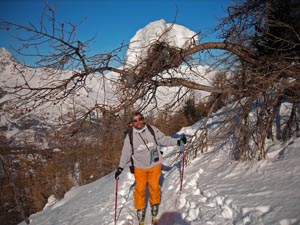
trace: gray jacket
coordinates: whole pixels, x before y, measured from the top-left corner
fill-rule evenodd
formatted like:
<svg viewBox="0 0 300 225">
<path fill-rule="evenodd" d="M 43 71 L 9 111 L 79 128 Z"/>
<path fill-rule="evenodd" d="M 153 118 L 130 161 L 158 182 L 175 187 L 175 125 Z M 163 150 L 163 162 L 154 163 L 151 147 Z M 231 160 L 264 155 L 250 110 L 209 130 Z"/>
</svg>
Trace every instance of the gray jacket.
<svg viewBox="0 0 300 225">
<path fill-rule="evenodd" d="M 177 139 L 165 135 L 156 127 L 151 125 L 154 131 L 155 135 L 158 144 L 157 146 L 153 136 L 147 128 L 141 133 L 135 133 L 133 130 L 133 143 L 134 153 L 133 158 L 134 162 L 134 166 L 138 168 L 150 168 L 162 163 L 162 156 L 160 152 L 160 147 L 167 146 L 172 146 L 177 145 Z M 126 164 L 131 160 L 132 150 L 128 133 L 124 140 L 119 167 L 124 168 Z M 151 155 L 150 151 L 157 148 L 159 155 L 159 159 L 156 163 L 151 160 Z M 146 147 L 145 142 L 147 145 Z"/>
</svg>

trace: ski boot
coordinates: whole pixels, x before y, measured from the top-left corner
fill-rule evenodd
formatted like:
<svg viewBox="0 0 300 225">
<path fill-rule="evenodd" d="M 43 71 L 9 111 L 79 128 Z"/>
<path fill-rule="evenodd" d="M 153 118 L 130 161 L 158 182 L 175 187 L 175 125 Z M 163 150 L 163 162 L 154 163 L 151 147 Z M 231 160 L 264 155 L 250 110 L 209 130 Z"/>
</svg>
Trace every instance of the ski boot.
<svg viewBox="0 0 300 225">
<path fill-rule="evenodd" d="M 158 216 L 159 204 L 155 204 L 157 205 L 153 205 L 151 208 L 152 220 L 152 225 L 156 225 L 158 222 L 158 218 L 157 214 Z"/>
<path fill-rule="evenodd" d="M 145 209 L 141 209 L 143 210 L 137 210 L 137 216 L 139 223 L 139 225 L 144 225 L 145 217 Z"/>
<path fill-rule="evenodd" d="M 152 225 L 158 225 L 158 217 L 156 216 L 154 217 L 152 217 Z"/>
</svg>

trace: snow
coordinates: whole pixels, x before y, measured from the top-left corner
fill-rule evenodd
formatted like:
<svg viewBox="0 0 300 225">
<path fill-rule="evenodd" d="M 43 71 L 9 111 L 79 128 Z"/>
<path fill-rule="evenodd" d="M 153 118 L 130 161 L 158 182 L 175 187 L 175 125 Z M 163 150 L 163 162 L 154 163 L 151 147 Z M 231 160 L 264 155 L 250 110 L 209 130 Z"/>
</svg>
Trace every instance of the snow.
<svg viewBox="0 0 300 225">
<path fill-rule="evenodd" d="M 268 152 L 266 160 L 243 162 L 232 161 L 229 156 L 230 144 L 225 144 L 221 149 L 217 146 L 211 146 L 208 151 L 201 154 L 185 165 L 183 181 L 183 191 L 179 192 L 181 176 L 181 159 L 178 154 L 179 150 L 178 146 L 170 146 L 163 148 L 164 158 L 161 181 L 162 191 L 162 197 L 159 215 L 159 225 L 222 225 L 226 224 L 245 225 L 295 225 L 300 223 L 300 194 L 299 190 L 300 184 L 300 138 L 295 138 L 286 143 L 270 142 L 267 147 Z M 92 225 L 96 224 L 107 225 L 114 225 L 114 215 L 116 186 L 113 172 L 92 183 L 79 187 L 72 188 L 62 200 L 56 200 L 51 196 L 44 210 L 31 216 L 30 220 L 32 225 L 51 225 L 55 224 L 66 225 Z M 134 179 L 127 166 L 118 180 L 117 211 L 117 225 L 137 224 L 133 202 Z M 188 127 L 183 127 L 179 133 L 185 132 L 189 134 L 195 133 L 201 124 L 200 122 Z M 146 224 L 150 224 L 150 208 L 148 203 L 147 207 Z M 218 112 L 212 118 L 212 124 L 217 124 L 218 116 L 222 113 Z M 25 225 L 24 221 L 19 225 Z M 186 154 L 190 154 L 189 149 Z"/>
<path fill-rule="evenodd" d="M 198 37 L 196 33 L 183 26 L 176 24 L 167 24 L 163 19 L 156 21 L 150 23 L 143 28 L 137 31 L 135 35 L 131 39 L 129 48 L 126 55 L 127 59 L 126 63 L 128 67 L 137 65 L 140 60 L 145 59 L 148 54 L 148 50 L 151 44 L 158 40 L 161 42 L 165 42 L 174 47 L 181 48 L 185 49 L 194 46 L 199 43 Z"/>
</svg>

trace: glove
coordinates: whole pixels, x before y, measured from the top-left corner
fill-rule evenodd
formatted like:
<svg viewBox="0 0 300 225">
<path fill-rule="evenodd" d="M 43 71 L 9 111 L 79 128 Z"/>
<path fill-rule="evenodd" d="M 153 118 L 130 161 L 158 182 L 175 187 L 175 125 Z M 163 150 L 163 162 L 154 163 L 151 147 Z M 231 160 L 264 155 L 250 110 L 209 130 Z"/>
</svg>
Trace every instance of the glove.
<svg viewBox="0 0 300 225">
<path fill-rule="evenodd" d="M 118 167 L 115 173 L 115 179 L 119 179 L 119 175 L 122 173 L 123 169 L 124 168 Z"/>
<path fill-rule="evenodd" d="M 177 143 L 180 147 L 180 144 L 181 140 L 185 145 L 187 142 L 187 140 L 185 134 L 182 134 L 180 139 L 176 141 L 178 142 Z"/>
</svg>

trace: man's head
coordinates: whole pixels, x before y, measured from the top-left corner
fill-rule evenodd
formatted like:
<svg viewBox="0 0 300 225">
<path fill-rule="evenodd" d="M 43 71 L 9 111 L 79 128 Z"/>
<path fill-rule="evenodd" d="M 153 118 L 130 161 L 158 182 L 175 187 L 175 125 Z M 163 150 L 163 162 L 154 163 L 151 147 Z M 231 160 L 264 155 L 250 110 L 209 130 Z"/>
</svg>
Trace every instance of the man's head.
<svg viewBox="0 0 300 225">
<path fill-rule="evenodd" d="M 135 112 L 132 117 L 131 120 L 132 124 L 134 128 L 139 130 L 143 128 L 144 128 L 145 124 L 144 118 L 142 114 L 140 113 L 142 112 Z"/>
</svg>

